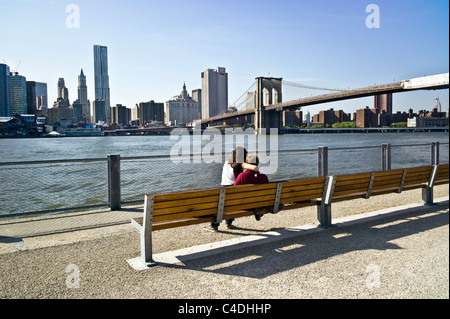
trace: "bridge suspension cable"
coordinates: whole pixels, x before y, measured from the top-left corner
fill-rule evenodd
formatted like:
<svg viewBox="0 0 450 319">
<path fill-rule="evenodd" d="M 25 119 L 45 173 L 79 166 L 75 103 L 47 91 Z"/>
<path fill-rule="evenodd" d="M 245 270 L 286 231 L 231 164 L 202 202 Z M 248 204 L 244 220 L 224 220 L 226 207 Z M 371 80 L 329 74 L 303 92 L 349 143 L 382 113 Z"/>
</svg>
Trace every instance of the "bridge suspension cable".
<svg viewBox="0 0 450 319">
<path fill-rule="evenodd" d="M 285 85 L 290 86 L 303 88 L 308 89 L 320 90 L 331 91 L 344 91 L 346 90 L 338 89 L 326 88 L 313 86 L 307 85 L 302 84 L 284 80 L 282 80 L 282 84 Z"/>
</svg>

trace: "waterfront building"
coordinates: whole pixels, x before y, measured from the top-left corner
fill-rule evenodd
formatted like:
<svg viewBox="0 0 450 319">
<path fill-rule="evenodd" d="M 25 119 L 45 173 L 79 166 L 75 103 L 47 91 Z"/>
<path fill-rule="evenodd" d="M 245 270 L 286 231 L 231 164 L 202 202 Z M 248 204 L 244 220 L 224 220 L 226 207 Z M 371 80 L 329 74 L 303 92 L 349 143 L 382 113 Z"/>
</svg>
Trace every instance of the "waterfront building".
<svg viewBox="0 0 450 319">
<path fill-rule="evenodd" d="M 256 91 L 252 91 L 254 92 L 246 92 L 245 99 L 245 109 L 248 110 L 256 108 Z"/>
<path fill-rule="evenodd" d="M 48 105 L 47 84 L 42 82 L 35 82 L 36 84 L 36 104 L 37 114 L 40 116 L 47 116 L 48 106 Z"/>
<path fill-rule="evenodd" d="M 448 127 L 449 125 L 449 118 L 447 117 L 427 117 L 417 116 L 407 120 L 407 126 L 410 127 Z"/>
<path fill-rule="evenodd" d="M 11 115 L 20 114 L 26 114 L 28 110 L 27 109 L 27 95 L 26 78 L 18 74 L 18 72 L 14 72 L 10 78 L 10 88 L 11 110 Z"/>
<path fill-rule="evenodd" d="M 380 113 L 384 111 L 388 114 L 392 114 L 392 93 L 388 93 L 386 94 L 375 95 L 374 98 L 374 108 L 378 111 L 376 112 Z"/>
<path fill-rule="evenodd" d="M 105 105 L 105 101 L 103 100 L 98 100 L 96 99 L 93 103 L 93 122 L 96 123 L 102 122 L 106 122 Z"/>
<path fill-rule="evenodd" d="M 332 107 L 331 109 L 323 111 L 321 111 L 313 116 L 313 122 L 316 123 L 324 125 L 332 125 L 336 123 L 348 122 L 351 121 L 351 115 L 350 113 L 346 113 L 341 110 L 337 110 L 335 111 Z"/>
<path fill-rule="evenodd" d="M 164 113 L 165 113 L 164 124 L 171 126 L 174 125 L 186 125 L 187 123 L 191 123 L 196 119 L 198 119 L 198 103 L 190 97 L 186 89 L 186 85 L 183 84 L 182 92 L 171 100 L 165 102 L 165 106 Z"/>
<path fill-rule="evenodd" d="M 65 81 L 64 78 L 59 78 L 58 80 L 57 87 L 58 99 L 69 100 L 69 95 L 68 90 L 65 85 Z"/>
<path fill-rule="evenodd" d="M 117 106 L 111 107 L 111 120 L 112 124 L 116 124 L 124 126 L 128 126 L 131 119 L 131 110 L 125 106 L 124 106 L 120 104 L 115 105 Z"/>
<path fill-rule="evenodd" d="M 110 123 L 111 119 L 110 100 L 109 77 L 108 72 L 108 66 L 107 47 L 99 45 L 94 45 L 94 76 L 95 96 L 95 100 L 103 100 L 105 109 L 104 112 L 106 118 L 105 122 Z"/>
<path fill-rule="evenodd" d="M 146 122 L 156 121 L 160 122 L 164 122 L 164 103 L 156 102 L 152 100 L 148 102 L 142 102 L 137 105 L 137 118 L 140 126 L 144 126 Z"/>
<path fill-rule="evenodd" d="M 192 99 L 197 102 L 198 110 L 198 114 L 197 119 L 199 119 L 201 118 L 202 110 L 202 90 L 200 89 L 194 89 L 196 90 L 192 90 Z"/>
<path fill-rule="evenodd" d="M 11 109 L 10 88 L 10 69 L 8 65 L 0 63 L 0 117 L 11 117 Z"/>
<path fill-rule="evenodd" d="M 305 115 L 305 123 L 307 123 L 309 125 L 311 122 L 311 115 L 309 111 L 307 111 Z"/>
<path fill-rule="evenodd" d="M 401 123 L 399 122 L 405 123 L 407 122 L 409 118 L 409 114 L 406 112 L 402 112 L 398 111 L 395 113 L 389 114 L 384 111 L 384 110 L 379 114 L 378 115 L 378 126 L 381 127 L 385 126 L 389 126 L 394 123 Z"/>
<path fill-rule="evenodd" d="M 58 98 L 54 103 L 52 108 L 48 109 L 48 113 L 47 122 L 49 125 L 53 125 L 68 126 L 72 124 L 73 116 L 73 109 L 70 104 L 69 99 L 69 95 L 68 90 L 65 86 L 64 78 L 59 78 L 57 85 L 57 94 Z"/>
<path fill-rule="evenodd" d="M 77 99 L 72 103 L 73 119 L 74 122 L 77 123 L 83 122 L 86 123 L 83 114 L 83 106 L 81 102 Z"/>
<path fill-rule="evenodd" d="M 300 126 L 302 123 L 303 115 L 301 110 L 295 110 L 293 111 L 283 111 L 283 126 L 294 125 L 296 126 Z"/>
<path fill-rule="evenodd" d="M 202 119 L 204 119 L 218 115 L 222 114 L 227 110 L 228 106 L 228 74 L 226 73 L 226 69 L 222 67 L 218 67 L 217 69 L 208 69 L 201 73 L 202 83 Z"/>
<path fill-rule="evenodd" d="M 88 99 L 87 92 L 86 77 L 84 73 L 82 68 L 80 74 L 78 77 L 78 100 L 81 105 L 82 109 L 82 118 L 84 119 L 85 123 L 87 123 L 91 122 L 91 118 L 90 103 Z"/>
<path fill-rule="evenodd" d="M 377 109 L 373 108 L 374 109 L 370 109 L 367 105 L 366 107 L 362 109 L 358 109 L 356 112 L 356 127 L 366 128 L 371 127 L 377 127 L 378 125 L 378 116 Z"/>
<path fill-rule="evenodd" d="M 34 81 L 26 81 L 27 104 L 27 114 L 37 114 L 37 108 L 36 89 L 36 82 Z"/>
</svg>

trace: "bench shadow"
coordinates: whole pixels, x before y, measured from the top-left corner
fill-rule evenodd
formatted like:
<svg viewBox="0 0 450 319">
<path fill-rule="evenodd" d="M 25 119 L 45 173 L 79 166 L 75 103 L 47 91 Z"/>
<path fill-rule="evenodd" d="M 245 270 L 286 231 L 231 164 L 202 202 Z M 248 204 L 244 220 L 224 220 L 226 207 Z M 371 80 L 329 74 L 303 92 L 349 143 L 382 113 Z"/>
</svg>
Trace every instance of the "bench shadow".
<svg viewBox="0 0 450 319">
<path fill-rule="evenodd" d="M 182 269 L 186 269 L 227 275 L 240 276 L 260 279 L 295 268 L 300 267 L 335 256 L 355 251 L 370 250 L 380 250 L 403 249 L 391 241 L 443 226 L 449 223 L 448 207 L 442 210 L 431 212 L 412 212 L 370 221 L 353 225 L 334 227 L 326 230 L 288 238 L 252 247 L 237 248 L 234 250 L 205 257 L 200 256 L 198 259 L 182 260 L 182 264 L 170 265 L 166 266 Z"/>
<path fill-rule="evenodd" d="M 0 237 L 0 243 L 4 243 L 6 244 L 13 243 L 17 243 L 22 242 L 22 238 L 17 237 L 1 236 Z"/>
</svg>

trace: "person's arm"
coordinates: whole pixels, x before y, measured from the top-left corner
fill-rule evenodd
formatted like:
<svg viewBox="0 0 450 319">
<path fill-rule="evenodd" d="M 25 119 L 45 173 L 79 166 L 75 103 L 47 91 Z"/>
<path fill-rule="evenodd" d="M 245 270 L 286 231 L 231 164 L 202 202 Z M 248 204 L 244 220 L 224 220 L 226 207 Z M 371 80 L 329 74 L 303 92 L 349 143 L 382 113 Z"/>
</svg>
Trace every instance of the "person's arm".
<svg viewBox="0 0 450 319">
<path fill-rule="evenodd" d="M 258 166 L 252 164 L 246 163 L 242 163 L 241 166 L 243 169 L 250 170 L 255 172 L 259 172 L 259 170 Z"/>
</svg>

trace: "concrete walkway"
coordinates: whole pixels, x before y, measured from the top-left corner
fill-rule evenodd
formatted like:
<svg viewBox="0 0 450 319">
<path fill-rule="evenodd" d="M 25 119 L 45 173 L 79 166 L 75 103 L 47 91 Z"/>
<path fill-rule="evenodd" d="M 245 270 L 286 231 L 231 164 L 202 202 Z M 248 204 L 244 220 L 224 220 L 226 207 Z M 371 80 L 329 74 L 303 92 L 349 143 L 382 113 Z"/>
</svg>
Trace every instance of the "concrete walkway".
<svg viewBox="0 0 450 319">
<path fill-rule="evenodd" d="M 228 298 L 290 298 L 449 298 L 449 271 L 448 184 L 435 188 L 436 205 L 430 207 L 419 204 L 420 190 L 337 203 L 333 207 L 333 220 L 337 227 L 325 230 L 315 228 L 315 208 L 305 208 L 266 216 L 258 223 L 251 217 L 235 220 L 236 229 L 228 230 L 222 225 L 218 233 L 203 232 L 201 225 L 157 231 L 153 237 L 155 254 L 177 259 L 170 263 L 148 270 L 135 270 L 128 261 L 140 255 L 139 236 L 129 222 L 129 217 L 141 214 L 138 209 L 121 212 L 91 212 L 43 217 L 32 220 L 0 221 L 0 298 L 184 298 L 205 299 Z M 211 245 L 216 249 L 204 250 L 205 245 Z M 100 214 L 106 224 L 99 223 Z"/>
</svg>

